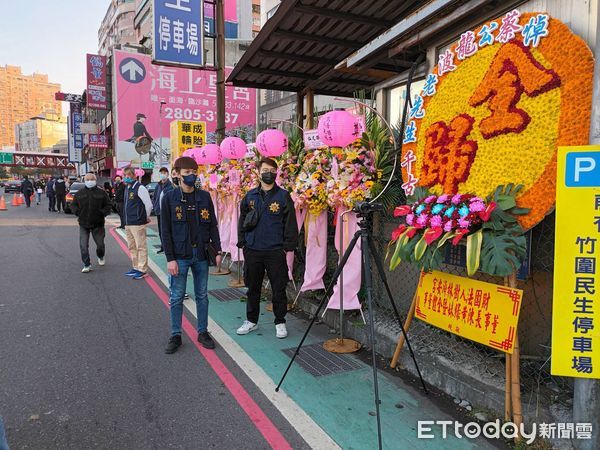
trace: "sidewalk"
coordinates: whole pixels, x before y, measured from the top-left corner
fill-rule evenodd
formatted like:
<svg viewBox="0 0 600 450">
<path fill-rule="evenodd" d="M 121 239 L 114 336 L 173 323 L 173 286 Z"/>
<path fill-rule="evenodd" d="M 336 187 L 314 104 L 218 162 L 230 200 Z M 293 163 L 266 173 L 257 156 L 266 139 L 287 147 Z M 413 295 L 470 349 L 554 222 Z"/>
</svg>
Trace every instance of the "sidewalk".
<svg viewBox="0 0 600 450">
<path fill-rule="evenodd" d="M 332 337 L 326 324 L 317 324 L 312 330 L 282 386 L 282 391 L 343 449 L 362 449 L 377 448 L 377 435 L 371 367 L 355 355 L 336 356 L 320 350 L 322 342 Z M 264 393 L 275 403 L 284 393 L 275 393 L 273 388 L 279 381 L 309 322 L 290 313 L 287 318 L 289 338 L 277 340 L 271 313 L 263 310 L 258 330 L 246 336 L 238 336 L 235 332 L 245 317 L 245 304 L 242 299 L 243 291 L 227 293 L 234 294 L 230 300 L 219 300 L 214 296 L 224 293 L 217 291 L 229 288 L 230 276 L 209 276 L 210 317 L 214 323 L 208 326 L 216 340 L 238 363 L 262 390 L 270 389 Z M 448 439 L 417 439 L 417 424 L 419 420 L 460 420 L 443 411 L 428 397 L 399 378 L 379 371 L 379 383 L 381 403 L 381 418 L 384 448 L 393 449 L 452 449 L 468 450 L 497 448 L 484 439 L 473 440 L 459 439 L 449 434 Z M 155 230 L 148 229 L 148 245 L 151 267 L 161 281 L 166 282 L 166 261 L 163 254 L 157 255 L 158 237 Z M 248 357 L 261 369 L 260 373 L 250 374 L 244 366 L 243 359 Z M 312 442 L 322 448 L 332 447 L 315 436 Z M 441 426 L 434 426 L 431 433 L 441 437 Z M 224 340 L 213 330 L 219 327 L 225 332 Z M 185 305 L 195 315 L 195 305 L 190 301 Z M 188 282 L 188 292 L 193 299 L 193 283 Z M 259 379 L 265 376 L 269 378 L 264 383 Z M 288 413 L 287 419 L 295 426 Z M 239 354 L 240 347 L 246 355 Z M 307 363 L 300 364 L 300 358 Z"/>
</svg>

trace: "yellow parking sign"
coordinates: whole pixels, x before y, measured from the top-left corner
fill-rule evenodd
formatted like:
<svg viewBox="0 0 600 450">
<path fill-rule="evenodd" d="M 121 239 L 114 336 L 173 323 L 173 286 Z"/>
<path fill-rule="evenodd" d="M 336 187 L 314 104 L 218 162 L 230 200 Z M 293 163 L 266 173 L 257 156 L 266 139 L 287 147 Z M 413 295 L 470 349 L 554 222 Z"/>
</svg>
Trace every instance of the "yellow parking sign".
<svg viewBox="0 0 600 450">
<path fill-rule="evenodd" d="M 598 274 L 600 254 L 600 146 L 579 146 L 575 147 L 560 147 L 558 151 L 554 277 L 551 370 L 553 375 L 587 378 L 600 378 L 600 278 Z"/>
</svg>

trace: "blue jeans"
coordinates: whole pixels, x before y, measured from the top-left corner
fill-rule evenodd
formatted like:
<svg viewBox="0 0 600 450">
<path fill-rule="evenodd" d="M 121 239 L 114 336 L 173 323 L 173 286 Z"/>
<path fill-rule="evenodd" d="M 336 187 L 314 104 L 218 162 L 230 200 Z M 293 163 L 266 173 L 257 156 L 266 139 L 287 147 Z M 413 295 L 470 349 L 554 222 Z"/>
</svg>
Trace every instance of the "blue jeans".
<svg viewBox="0 0 600 450">
<path fill-rule="evenodd" d="M 197 332 L 207 332 L 208 318 L 208 295 L 207 291 L 208 283 L 208 261 L 198 259 L 198 249 L 194 248 L 193 258 L 185 260 L 177 260 L 178 266 L 178 276 L 170 276 L 170 303 L 171 335 L 182 335 L 181 325 L 182 321 L 184 295 L 186 290 L 188 270 L 191 269 L 194 283 L 194 290 L 197 312 Z"/>
</svg>

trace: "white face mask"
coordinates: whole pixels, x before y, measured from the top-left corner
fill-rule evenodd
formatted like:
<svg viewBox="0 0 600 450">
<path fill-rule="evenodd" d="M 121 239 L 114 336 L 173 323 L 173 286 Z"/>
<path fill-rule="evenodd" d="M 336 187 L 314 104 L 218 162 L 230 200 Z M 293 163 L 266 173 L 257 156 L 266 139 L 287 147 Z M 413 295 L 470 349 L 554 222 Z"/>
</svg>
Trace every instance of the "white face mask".
<svg viewBox="0 0 600 450">
<path fill-rule="evenodd" d="M 90 189 L 96 186 L 97 182 L 94 180 L 86 180 L 85 182 L 85 186 Z"/>
</svg>

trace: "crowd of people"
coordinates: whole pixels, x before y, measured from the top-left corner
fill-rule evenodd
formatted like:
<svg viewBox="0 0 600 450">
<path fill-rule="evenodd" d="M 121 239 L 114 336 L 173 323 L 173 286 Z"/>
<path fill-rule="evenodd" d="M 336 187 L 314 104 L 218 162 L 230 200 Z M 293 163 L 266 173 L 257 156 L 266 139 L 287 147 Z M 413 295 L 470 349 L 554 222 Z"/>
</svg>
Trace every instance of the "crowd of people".
<svg viewBox="0 0 600 450">
<path fill-rule="evenodd" d="M 160 179 L 152 200 L 149 193 L 135 176 L 134 167 L 128 167 L 123 170 L 123 178 L 116 176 L 112 187 L 109 183 L 99 188 L 95 174 L 89 173 L 84 178 L 85 187 L 74 194 L 71 209 L 78 216 L 81 258 L 84 265 L 82 272 L 89 273 L 92 269 L 89 251 L 89 239 L 91 235 L 95 243 L 98 265 L 105 265 L 105 217 L 110 214 L 113 200 L 120 217 L 120 228 L 124 228 L 131 259 L 132 268 L 123 275 L 134 280 L 142 280 L 148 276 L 147 228 L 151 221 L 152 211 L 156 216 L 161 245 L 157 252 L 165 254 L 169 281 L 170 323 L 171 332 L 164 352 L 168 354 L 175 353 L 182 344 L 182 324 L 183 302 L 186 295 L 188 272 L 192 274 L 197 313 L 197 341 L 206 348 L 215 349 L 215 343 L 208 330 L 208 266 L 221 264 L 222 252 L 215 208 L 211 196 L 197 184 L 198 165 L 193 158 L 182 157 L 175 160 L 170 176 L 167 167 L 159 170 Z M 298 230 L 294 208 L 289 193 L 275 184 L 277 162 L 264 157 L 259 163 L 260 185 L 250 190 L 241 202 L 237 246 L 242 249 L 245 261 L 244 278 L 247 289 L 246 318 L 236 332 L 242 336 L 257 329 L 260 312 L 260 297 L 265 271 L 269 278 L 273 293 L 272 297 L 276 338 L 287 338 L 286 320 L 287 306 L 286 286 L 288 281 L 286 253 L 295 251 L 298 238 Z M 56 196 L 57 179 L 53 189 Z"/>
</svg>

